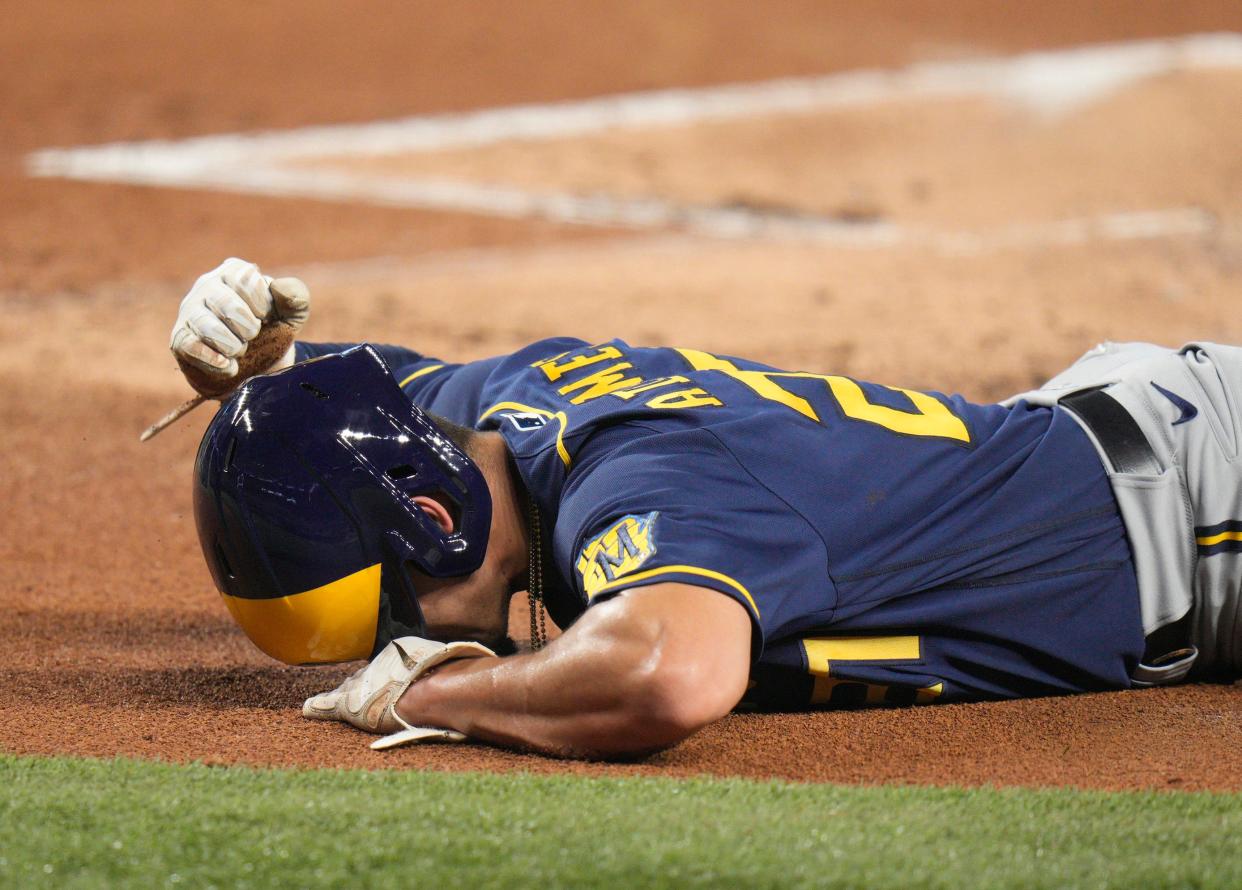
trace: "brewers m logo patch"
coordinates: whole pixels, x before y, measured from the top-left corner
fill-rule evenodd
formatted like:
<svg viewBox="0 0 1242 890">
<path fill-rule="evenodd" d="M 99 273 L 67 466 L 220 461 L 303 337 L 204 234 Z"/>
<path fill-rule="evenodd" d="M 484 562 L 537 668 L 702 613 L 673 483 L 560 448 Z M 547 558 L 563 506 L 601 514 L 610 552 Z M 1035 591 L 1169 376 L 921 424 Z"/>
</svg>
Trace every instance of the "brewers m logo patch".
<svg viewBox="0 0 1242 890">
<path fill-rule="evenodd" d="M 585 592 L 589 598 L 618 578 L 639 568 L 656 552 L 655 529 L 658 511 L 643 515 L 628 515 L 588 542 L 578 559 L 576 567 L 582 579 Z"/>
</svg>

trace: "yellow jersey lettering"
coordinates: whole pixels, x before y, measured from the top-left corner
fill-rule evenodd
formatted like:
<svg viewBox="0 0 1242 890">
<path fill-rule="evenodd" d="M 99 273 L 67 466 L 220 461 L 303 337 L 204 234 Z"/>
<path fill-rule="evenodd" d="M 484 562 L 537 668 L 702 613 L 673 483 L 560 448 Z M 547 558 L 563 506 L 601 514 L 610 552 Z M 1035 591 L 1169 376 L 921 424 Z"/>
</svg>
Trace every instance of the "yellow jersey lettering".
<svg viewBox="0 0 1242 890">
<path fill-rule="evenodd" d="M 894 387 L 884 387 L 908 397 L 916 411 L 905 411 L 871 403 L 858 383 L 847 377 L 797 373 L 781 374 L 781 376 L 821 379 L 827 384 L 846 417 L 875 424 L 897 433 L 925 437 L 947 438 L 966 443 L 971 441 L 969 431 L 964 422 L 937 399 L 925 393 Z"/>
<path fill-rule="evenodd" d="M 920 656 L 920 638 L 916 636 L 891 636 L 887 637 L 852 637 L 808 638 L 803 640 L 809 671 L 814 674 L 829 675 L 832 661 L 869 661 L 918 660 Z"/>
<path fill-rule="evenodd" d="M 721 406 L 722 402 L 701 388 L 689 388 L 662 394 L 651 399 L 645 403 L 646 407 L 656 409 L 679 409 L 700 407 Z"/>
<path fill-rule="evenodd" d="M 563 352 L 541 359 L 531 363 L 530 367 L 534 368 L 538 368 L 546 364 L 553 363 L 567 355 L 570 354 L 570 351 L 563 351 Z"/>
<path fill-rule="evenodd" d="M 657 378 L 636 386 L 611 392 L 610 395 L 624 400 L 628 400 L 639 394 L 667 386 L 682 383 L 690 383 L 689 379 L 679 375 Z"/>
<path fill-rule="evenodd" d="M 900 434 L 949 439 L 969 444 L 971 439 L 967 425 L 939 400 L 925 393 L 893 387 L 885 387 L 903 395 L 911 401 L 915 410 L 907 411 L 871 403 L 858 383 L 846 377 L 799 372 L 751 371 L 740 369 L 730 361 L 696 350 L 678 349 L 695 370 L 716 370 L 734 378 L 762 397 L 784 405 L 815 421 L 821 420 L 807 400 L 788 391 L 776 383 L 774 378 L 806 379 L 823 381 L 846 417 L 874 424 Z"/>
<path fill-rule="evenodd" d="M 868 683 L 831 676 L 833 662 L 868 661 L 917 661 L 921 656 L 921 639 L 917 636 L 893 636 L 889 637 L 857 637 L 807 638 L 802 640 L 808 672 L 814 681 L 811 697 L 812 704 L 924 704 L 933 702 L 943 693 L 943 682 L 921 687 Z"/>
<path fill-rule="evenodd" d="M 893 684 L 878 684 L 816 676 L 810 703 L 820 705 L 834 705 L 844 707 L 855 707 L 859 705 L 918 705 L 934 703 L 943 692 L 943 683 L 922 687 L 911 687 Z"/>
<path fill-rule="evenodd" d="M 808 401 L 784 389 L 772 381 L 769 377 L 778 375 L 774 372 L 743 370 L 729 361 L 697 350 L 679 349 L 679 351 L 695 370 L 713 370 L 722 372 L 737 380 L 760 396 L 787 406 L 814 421 L 819 421 L 819 417 Z"/>
<path fill-rule="evenodd" d="M 585 353 L 574 356 L 562 362 L 558 361 L 569 353 L 565 353 L 537 362 L 532 365 L 542 370 L 549 381 L 556 381 L 569 372 L 605 360 L 620 358 L 622 354 L 616 347 L 608 346 L 598 347 L 594 353 Z"/>
<path fill-rule="evenodd" d="M 634 366 L 628 362 L 621 362 L 599 370 L 579 380 L 561 387 L 558 391 L 564 397 L 577 390 L 584 390 L 570 399 L 571 403 L 577 405 L 608 394 L 616 390 L 631 387 L 643 382 L 641 377 L 625 377 L 623 372 Z"/>
</svg>

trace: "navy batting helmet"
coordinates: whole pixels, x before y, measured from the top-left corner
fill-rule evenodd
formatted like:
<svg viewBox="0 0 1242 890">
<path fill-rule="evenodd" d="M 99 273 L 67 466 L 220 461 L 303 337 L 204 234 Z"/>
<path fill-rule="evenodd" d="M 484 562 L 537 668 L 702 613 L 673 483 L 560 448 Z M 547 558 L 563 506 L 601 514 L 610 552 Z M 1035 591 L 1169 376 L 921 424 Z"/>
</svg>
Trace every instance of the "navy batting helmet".
<svg viewBox="0 0 1242 890">
<path fill-rule="evenodd" d="M 204 555 L 229 611 L 260 650 L 289 664 L 336 662 L 370 657 L 396 636 L 425 632 L 408 563 L 433 577 L 469 575 L 482 563 L 490 530 L 491 498 L 480 469 L 400 390 L 379 353 L 365 345 L 247 381 L 221 407 L 203 437 L 195 464 L 194 513 Z M 435 496 L 447 504 L 457 522 L 449 534 L 413 502 L 412 495 Z"/>
</svg>

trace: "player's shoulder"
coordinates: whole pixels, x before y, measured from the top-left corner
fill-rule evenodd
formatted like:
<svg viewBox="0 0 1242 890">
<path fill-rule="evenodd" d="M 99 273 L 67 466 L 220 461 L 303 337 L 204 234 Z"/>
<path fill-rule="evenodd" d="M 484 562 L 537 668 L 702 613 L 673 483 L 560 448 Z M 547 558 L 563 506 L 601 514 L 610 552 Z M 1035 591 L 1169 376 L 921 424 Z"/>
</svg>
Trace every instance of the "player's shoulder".
<svg viewBox="0 0 1242 890">
<path fill-rule="evenodd" d="M 554 533 L 556 550 L 571 571 L 570 580 L 587 603 L 629 587 L 671 581 L 710 587 L 741 602 L 758 622 L 781 618 L 800 595 L 796 578 L 827 578 L 825 545 L 804 517 L 756 479 L 712 430 L 655 426 L 640 421 L 601 431 L 580 453 L 583 465 L 567 479 Z"/>
<path fill-rule="evenodd" d="M 654 511 L 676 514 L 707 525 L 730 525 L 735 517 L 755 511 L 768 512 L 771 507 L 771 493 L 755 479 L 711 430 L 686 426 L 667 426 L 638 420 L 600 428 L 576 451 L 576 462 L 565 483 L 561 497 L 561 515 L 580 535 L 594 533 L 627 515 L 646 516 Z"/>
<path fill-rule="evenodd" d="M 541 339 L 530 343 L 498 358 L 490 369 L 485 386 L 485 397 L 497 398 L 504 394 L 512 394 L 515 386 L 522 390 L 542 382 L 542 375 L 538 374 L 538 368 L 561 357 L 590 347 L 586 341 L 573 337 L 561 336 Z"/>
</svg>

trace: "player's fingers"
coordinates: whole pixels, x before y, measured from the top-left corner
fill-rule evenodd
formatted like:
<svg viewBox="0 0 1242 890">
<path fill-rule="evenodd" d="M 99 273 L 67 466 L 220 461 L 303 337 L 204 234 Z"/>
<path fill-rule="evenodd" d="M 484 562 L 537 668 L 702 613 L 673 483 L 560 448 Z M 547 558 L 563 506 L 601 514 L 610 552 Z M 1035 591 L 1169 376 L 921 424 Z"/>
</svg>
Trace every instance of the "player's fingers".
<svg viewBox="0 0 1242 890">
<path fill-rule="evenodd" d="M 201 340 L 216 351 L 229 358 L 238 358 L 246 352 L 246 344 L 235 334 L 210 310 L 204 306 L 185 318 L 185 325 Z"/>
<path fill-rule="evenodd" d="M 238 372 L 238 364 L 236 360 L 225 356 L 208 346 L 187 327 L 183 326 L 174 331 L 170 347 L 174 354 L 212 374 L 230 378 Z"/>
<path fill-rule="evenodd" d="M 231 290 L 243 299 L 258 319 L 266 320 L 272 312 L 272 297 L 268 288 L 271 279 L 261 274 L 257 265 L 238 258 L 228 258 L 219 268 L 219 279 Z"/>
<path fill-rule="evenodd" d="M 286 277 L 270 281 L 269 289 L 277 316 L 296 331 L 300 329 L 308 319 L 310 308 L 310 296 L 308 287 L 298 278 Z"/>
<path fill-rule="evenodd" d="M 303 704 L 303 716 L 308 719 L 323 720 L 334 720 L 343 719 L 338 713 L 337 705 L 342 697 L 338 689 L 310 697 Z"/>
<path fill-rule="evenodd" d="M 261 323 L 247 303 L 235 292 L 222 282 L 216 282 L 213 286 L 204 288 L 203 304 L 232 331 L 241 341 L 246 342 L 253 340 L 259 332 Z"/>
</svg>

